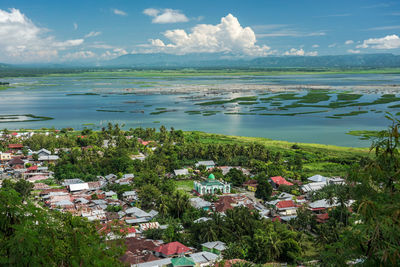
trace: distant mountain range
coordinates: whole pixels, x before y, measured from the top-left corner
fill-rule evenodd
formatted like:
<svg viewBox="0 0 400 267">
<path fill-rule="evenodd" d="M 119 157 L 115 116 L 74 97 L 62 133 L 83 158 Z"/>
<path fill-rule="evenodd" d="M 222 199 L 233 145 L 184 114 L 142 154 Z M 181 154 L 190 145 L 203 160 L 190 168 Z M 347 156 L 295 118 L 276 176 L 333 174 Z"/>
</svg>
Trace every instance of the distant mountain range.
<svg viewBox="0 0 400 267">
<path fill-rule="evenodd" d="M 274 56 L 250 58 L 238 58 L 231 54 L 215 53 L 197 53 L 182 55 L 176 55 L 161 53 L 153 54 L 127 54 L 111 60 L 98 62 L 76 63 L 74 62 L 54 64 L 30 64 L 18 65 L 4 64 L 0 63 L 0 72 L 10 69 L 30 69 L 34 68 L 41 69 L 52 69 L 93 68 L 165 68 L 255 68 L 335 68 L 389 68 L 400 67 L 400 55 L 386 54 L 364 54 L 344 55 L 322 56 Z"/>
<path fill-rule="evenodd" d="M 209 67 L 262 68 L 361 68 L 365 67 L 374 68 L 400 67 L 400 56 L 391 54 L 368 54 L 346 55 L 324 56 L 284 56 L 276 57 L 272 56 L 247 59 L 238 59 L 229 55 L 217 53 L 217 54 L 208 53 L 200 54 L 174 55 L 160 53 L 156 54 L 127 54 L 106 62 L 101 63 L 102 66 L 107 66 L 114 67 L 118 66 L 123 67 L 158 67 L 162 68 L 175 67 Z"/>
</svg>

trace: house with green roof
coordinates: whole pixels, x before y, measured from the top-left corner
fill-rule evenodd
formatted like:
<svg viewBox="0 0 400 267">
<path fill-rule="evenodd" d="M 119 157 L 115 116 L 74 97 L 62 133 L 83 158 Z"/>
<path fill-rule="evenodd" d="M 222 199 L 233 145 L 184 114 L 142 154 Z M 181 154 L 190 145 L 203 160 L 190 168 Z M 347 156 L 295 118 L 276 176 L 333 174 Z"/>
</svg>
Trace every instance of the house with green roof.
<svg viewBox="0 0 400 267">
<path fill-rule="evenodd" d="M 216 194 L 217 192 L 226 193 L 230 193 L 231 187 L 232 186 L 228 183 L 216 180 L 214 174 L 210 174 L 207 180 L 200 182 L 195 181 L 194 184 L 194 190 L 195 190 L 201 195 L 212 194 Z"/>
<path fill-rule="evenodd" d="M 191 267 L 196 265 L 192 258 L 185 257 L 179 257 L 175 258 L 171 258 L 171 263 L 173 267 Z"/>
<path fill-rule="evenodd" d="M 208 242 L 201 244 L 203 253 L 204 252 L 210 252 L 219 255 L 221 255 L 224 250 L 226 249 L 226 244 L 223 242 L 219 241 L 215 241 L 213 242 Z"/>
</svg>

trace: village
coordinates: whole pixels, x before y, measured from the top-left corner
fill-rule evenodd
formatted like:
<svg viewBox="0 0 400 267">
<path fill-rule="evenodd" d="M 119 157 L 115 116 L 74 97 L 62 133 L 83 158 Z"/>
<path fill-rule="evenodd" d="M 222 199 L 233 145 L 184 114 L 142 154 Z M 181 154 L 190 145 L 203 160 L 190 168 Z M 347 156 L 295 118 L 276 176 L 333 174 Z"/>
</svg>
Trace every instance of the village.
<svg viewBox="0 0 400 267">
<path fill-rule="evenodd" d="M 87 182 L 78 178 L 70 178 L 59 181 L 54 178 L 53 166 L 58 163 L 60 151 L 68 152 L 70 148 L 62 148 L 50 151 L 43 147 L 35 151 L 23 144 L 25 140 L 34 136 L 34 132 L 12 132 L 2 135 L 2 143 L 7 144 L 5 150 L 0 152 L 0 185 L 6 178 L 15 181 L 24 180 L 32 184 L 31 195 L 36 203 L 45 208 L 56 210 L 85 218 L 90 222 L 98 223 L 98 233 L 108 240 L 123 239 L 127 249 L 120 260 L 127 265 L 140 267 L 155 266 L 212 266 L 224 260 L 224 251 L 228 245 L 218 240 L 201 243 L 198 248 L 188 246 L 178 241 L 164 242 L 163 240 L 146 238 L 146 232 L 153 229 L 165 230 L 169 225 L 159 221 L 159 211 L 157 207 L 149 210 L 141 208 L 140 194 L 133 186 L 136 177 L 134 173 L 110 174 L 94 177 L 92 181 Z M 270 192 L 266 198 L 256 198 L 259 183 L 251 169 L 240 166 L 219 166 L 212 160 L 206 158 L 192 165 L 166 173 L 164 178 L 191 184 L 193 188 L 185 188 L 189 197 L 188 202 L 192 208 L 200 210 L 203 216 L 194 220 L 192 224 L 201 224 L 210 220 L 215 212 L 225 217 L 227 211 L 241 206 L 251 211 L 257 211 L 261 217 L 272 222 L 286 224 L 295 219 L 299 209 L 310 211 L 317 224 L 324 224 L 329 218 L 328 212 L 333 208 L 340 205 L 336 198 L 313 200 L 313 194 L 329 185 L 342 185 L 346 181 L 339 177 L 325 177 L 316 173 L 304 182 L 279 176 L 268 177 Z M 156 141 L 145 141 L 139 138 L 137 140 L 143 149 L 131 157 L 132 161 L 144 161 L 147 155 L 163 144 Z M 238 187 L 222 179 L 217 179 L 214 173 L 218 173 L 225 177 L 233 169 L 241 172 L 246 180 Z M 125 186 L 123 191 L 115 192 L 109 188 L 119 188 Z M 351 212 L 352 200 L 345 204 Z M 223 264 L 232 264 L 235 260 L 229 260 Z M 180 231 L 185 231 L 182 225 Z M 50 133 L 40 133 L 45 135 Z"/>
</svg>

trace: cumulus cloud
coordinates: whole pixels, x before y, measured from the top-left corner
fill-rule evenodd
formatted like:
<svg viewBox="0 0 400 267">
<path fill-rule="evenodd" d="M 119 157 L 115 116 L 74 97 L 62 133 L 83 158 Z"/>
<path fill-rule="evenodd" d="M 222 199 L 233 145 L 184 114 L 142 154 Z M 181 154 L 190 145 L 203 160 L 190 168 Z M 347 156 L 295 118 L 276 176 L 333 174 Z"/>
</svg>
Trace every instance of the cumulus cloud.
<svg viewBox="0 0 400 267">
<path fill-rule="evenodd" d="M 128 54 L 128 52 L 124 49 L 120 48 L 116 48 L 112 50 L 107 50 L 107 51 L 101 54 L 101 58 L 104 59 L 109 59 L 116 58 L 116 57 Z"/>
<path fill-rule="evenodd" d="M 349 45 L 354 43 L 354 41 L 352 40 L 348 40 L 344 42 L 346 43 L 344 44 Z"/>
<path fill-rule="evenodd" d="M 335 43 L 333 43 L 327 46 L 330 48 L 336 47 L 337 44 Z"/>
<path fill-rule="evenodd" d="M 84 41 L 83 39 L 79 39 L 62 41 L 58 41 L 52 36 L 47 35 L 49 30 L 37 26 L 28 18 L 17 9 L 9 9 L 9 11 L 1 10 L 0 8 L 0 60 L 5 61 L 23 62 L 42 61 L 49 61 L 57 57 L 60 50 L 65 50 L 72 47 L 81 45 Z"/>
<path fill-rule="evenodd" d="M 290 50 L 285 52 L 283 55 L 288 56 L 317 56 L 318 54 L 318 52 L 316 51 L 307 52 L 307 54 L 301 47 L 300 49 L 292 48 Z"/>
<path fill-rule="evenodd" d="M 102 34 L 102 32 L 91 31 L 91 32 L 85 35 L 84 37 L 87 38 L 94 37 L 98 36 Z"/>
<path fill-rule="evenodd" d="M 318 48 L 320 46 L 317 44 L 312 45 L 313 48 Z"/>
<path fill-rule="evenodd" d="M 127 16 L 127 13 L 121 10 L 117 9 L 112 9 L 112 12 L 116 15 L 123 16 Z"/>
<path fill-rule="evenodd" d="M 400 48 L 400 40 L 399 36 L 395 35 L 388 35 L 382 38 L 372 38 L 365 40 L 364 40 L 362 44 L 356 46 L 356 48 L 370 48 L 368 47 L 375 49 L 395 49 Z"/>
<path fill-rule="evenodd" d="M 79 60 L 93 58 L 97 56 L 94 52 L 90 51 L 79 51 L 77 52 L 73 52 L 65 54 L 63 57 L 64 60 Z"/>
<path fill-rule="evenodd" d="M 189 21 L 185 14 L 181 13 L 181 11 L 172 9 L 160 9 L 148 8 L 143 11 L 144 14 L 153 17 L 152 22 L 153 23 L 163 24 L 172 23 L 185 22 Z"/>
<path fill-rule="evenodd" d="M 305 55 L 305 51 L 301 48 L 302 49 L 291 48 L 290 50 L 285 52 L 284 55 L 297 56 L 303 56 Z"/>
<path fill-rule="evenodd" d="M 150 39 L 149 50 L 146 52 L 164 52 L 178 54 L 209 52 L 229 52 L 255 56 L 264 56 L 273 53 L 268 46 L 262 46 L 256 45 L 256 35 L 250 27 L 242 27 L 237 18 L 230 14 L 228 15 L 222 18 L 220 23 L 216 25 L 204 24 L 199 24 L 192 28 L 189 33 L 182 29 L 168 30 L 163 35 L 170 41 L 166 43 L 159 39 Z"/>
<path fill-rule="evenodd" d="M 77 30 L 78 28 L 78 24 L 74 22 L 73 24 L 74 30 Z"/>
<path fill-rule="evenodd" d="M 348 49 L 347 51 L 348 53 L 357 54 L 361 53 L 361 51 L 359 50 Z"/>
</svg>

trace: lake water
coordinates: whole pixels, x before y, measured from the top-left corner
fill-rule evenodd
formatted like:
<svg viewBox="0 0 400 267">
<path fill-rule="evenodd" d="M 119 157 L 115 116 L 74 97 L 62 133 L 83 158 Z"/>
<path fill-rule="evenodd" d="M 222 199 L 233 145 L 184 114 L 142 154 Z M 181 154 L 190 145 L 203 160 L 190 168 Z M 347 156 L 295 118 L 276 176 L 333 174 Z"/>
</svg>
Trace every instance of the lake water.
<svg viewBox="0 0 400 267">
<path fill-rule="evenodd" d="M 370 142 L 361 140 L 345 133 L 351 130 L 378 130 L 386 127 L 389 123 L 384 117 L 386 111 L 390 111 L 394 114 L 400 111 L 400 108 L 387 108 L 391 105 L 399 104 L 399 101 L 385 104 L 345 107 L 336 109 L 315 107 L 299 107 L 286 110 L 279 110 L 269 102 L 261 102 L 258 98 L 265 98 L 278 94 L 267 91 L 269 85 L 309 85 L 344 86 L 385 85 L 400 84 L 400 75 L 381 74 L 349 75 L 337 75 L 244 76 L 238 77 L 215 76 L 185 77 L 154 77 L 150 78 L 134 77 L 89 77 L 85 76 L 63 77 L 45 77 L 11 78 L 7 79 L 15 88 L 0 91 L 0 116 L 30 114 L 55 118 L 53 120 L 24 122 L 1 120 L 0 127 L 9 129 L 53 127 L 57 128 L 70 127 L 77 129 L 90 128 L 97 129 L 106 126 L 108 122 L 124 124 L 124 128 L 172 126 L 176 129 L 195 130 L 232 135 L 263 137 L 279 140 L 360 147 L 369 146 Z M 164 88 L 166 92 L 178 84 L 181 88 L 198 85 L 204 87 L 217 88 L 240 84 L 258 86 L 258 90 L 238 91 L 232 92 L 226 91 L 216 94 L 206 94 L 193 91 L 187 92 L 157 94 L 135 93 L 135 90 L 158 88 Z M 258 102 L 252 105 L 239 105 L 238 101 L 221 105 L 195 105 L 206 101 L 232 99 L 245 96 L 257 96 Z M 362 96 L 358 102 L 371 102 L 382 96 L 375 91 Z M 351 116 L 345 116 L 336 119 L 326 118 L 336 114 L 348 113 L 352 111 L 364 111 L 368 113 Z M 337 91 L 331 91 L 329 100 L 318 102 L 317 105 L 325 105 L 335 100 Z M 300 114 L 292 116 L 280 116 L 281 113 L 305 113 L 314 111 L 322 111 L 318 113 Z M 295 100 L 273 100 L 283 106 L 291 104 Z M 234 115 L 225 113 L 252 113 L 253 115 Z M 308 93 L 304 90 L 298 93 L 300 97 Z M 263 113 L 273 113 L 278 115 L 258 115 Z M 184 113 L 191 110 L 192 114 Z M 93 95 L 83 95 L 89 93 Z"/>
</svg>

